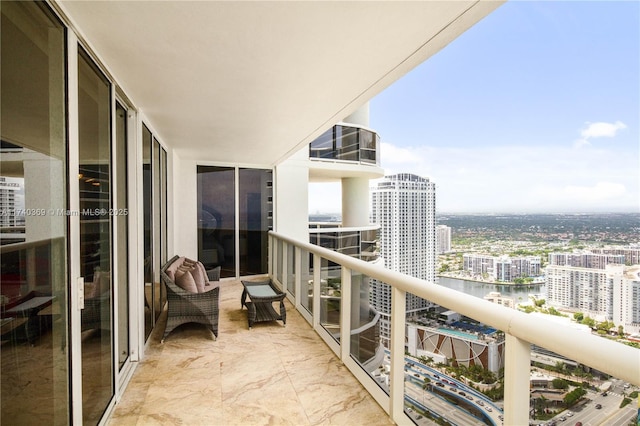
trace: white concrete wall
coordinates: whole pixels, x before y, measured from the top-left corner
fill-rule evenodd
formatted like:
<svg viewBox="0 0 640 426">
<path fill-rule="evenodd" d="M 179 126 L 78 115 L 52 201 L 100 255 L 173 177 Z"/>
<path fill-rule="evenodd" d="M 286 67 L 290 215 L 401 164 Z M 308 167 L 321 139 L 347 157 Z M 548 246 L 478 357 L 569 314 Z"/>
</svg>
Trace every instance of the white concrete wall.
<svg viewBox="0 0 640 426">
<path fill-rule="evenodd" d="M 173 165 L 173 221 L 172 225 L 173 233 L 173 252 L 168 253 L 170 257 L 176 254 L 196 259 L 198 254 L 197 229 L 197 161 L 188 159 L 181 159 L 175 151 L 172 153 Z"/>
<path fill-rule="evenodd" d="M 274 222 L 274 230 L 285 235 L 304 241 L 309 241 L 308 218 L 308 196 L 309 180 L 308 157 L 308 147 L 305 147 L 286 161 L 275 167 L 274 174 L 274 198 L 275 203 Z"/>
</svg>

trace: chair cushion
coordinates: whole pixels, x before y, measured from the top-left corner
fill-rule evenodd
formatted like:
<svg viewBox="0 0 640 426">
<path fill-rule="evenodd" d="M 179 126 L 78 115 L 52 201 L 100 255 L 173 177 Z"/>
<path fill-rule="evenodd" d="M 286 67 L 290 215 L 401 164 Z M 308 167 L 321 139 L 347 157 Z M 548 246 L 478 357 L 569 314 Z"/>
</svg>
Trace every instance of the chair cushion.
<svg viewBox="0 0 640 426">
<path fill-rule="evenodd" d="M 178 267 L 179 267 L 183 264 L 185 259 L 184 257 L 181 257 L 177 259 L 166 269 L 166 273 L 171 280 L 175 280 L 175 273 Z"/>
<path fill-rule="evenodd" d="M 188 292 L 195 293 L 199 293 L 198 287 L 194 278 L 191 272 L 192 268 L 184 265 L 181 265 L 175 272 L 175 284 L 184 290 Z"/>
<path fill-rule="evenodd" d="M 201 293 L 205 292 L 205 288 L 208 284 L 208 280 L 206 272 L 203 265 L 199 262 L 188 259 L 185 259 L 183 263 L 175 270 L 175 283 L 184 290 L 193 293 Z"/>
<path fill-rule="evenodd" d="M 206 273 L 206 271 L 202 263 L 196 262 L 191 269 L 191 273 L 194 278 L 199 294 L 205 292 L 205 287 L 208 283 L 208 279 Z"/>
</svg>

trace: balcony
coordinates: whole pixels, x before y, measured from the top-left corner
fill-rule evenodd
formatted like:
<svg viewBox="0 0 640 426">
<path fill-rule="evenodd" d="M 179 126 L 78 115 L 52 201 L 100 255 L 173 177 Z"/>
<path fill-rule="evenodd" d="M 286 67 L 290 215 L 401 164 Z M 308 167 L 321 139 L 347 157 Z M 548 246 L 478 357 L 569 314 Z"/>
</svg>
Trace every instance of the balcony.
<svg viewBox="0 0 640 426">
<path fill-rule="evenodd" d="M 378 151 L 380 144 L 379 137 L 377 133 L 371 130 L 352 125 L 338 124 L 328 130 L 312 142 L 309 147 L 309 158 L 315 160 L 356 162 L 357 163 L 379 165 L 379 158 Z"/>
<path fill-rule="evenodd" d="M 504 332 L 504 403 L 494 403 L 475 390 L 467 390 L 466 414 L 476 421 L 457 420 L 457 425 L 484 422 L 493 424 L 529 424 L 531 347 L 535 345 L 636 385 L 640 385 L 640 351 L 633 348 L 541 319 L 455 291 L 400 274 L 370 263 L 270 232 L 270 275 L 287 293 L 288 324 L 284 327 L 271 323 L 257 324 L 251 332 L 247 328 L 246 312 L 240 309 L 241 286 L 235 281 L 223 281 L 220 338 L 216 341 L 201 327 L 184 327 L 168 337 L 164 345 L 159 345 L 159 334 L 152 336 L 150 347 L 111 417 L 110 424 L 162 422 L 197 424 L 258 424 L 271 423 L 304 424 L 359 424 L 374 423 L 421 424 L 427 419 L 416 414 L 416 406 L 433 418 L 450 414 L 428 405 L 436 398 L 425 401 L 425 393 L 442 393 L 454 398 L 460 395 L 461 382 L 450 380 L 446 388 L 422 387 L 421 375 L 442 374 L 429 366 L 405 358 L 405 299 L 408 292 L 432 301 Z M 353 337 L 362 330 L 376 330 L 365 325 L 376 322 L 361 296 L 367 291 L 369 277 L 392 285 L 391 344 L 376 368 L 362 363 L 359 357 L 362 343 L 372 337 L 363 333 L 359 339 Z M 322 285 L 330 280 L 339 283 L 339 298 L 312 297 L 324 294 Z M 163 332 L 161 323 L 154 333 Z"/>
<path fill-rule="evenodd" d="M 389 417 L 294 308 L 289 301 L 285 301 L 287 312 L 287 323 L 284 328 L 280 323 L 258 323 L 248 330 L 246 309 L 240 310 L 242 287 L 239 281 L 222 281 L 219 339 L 215 342 L 209 331 L 198 325 L 184 324 L 169 335 L 163 345 L 159 343 L 164 327 L 164 316 L 154 331 L 144 359 L 137 368 L 122 398 L 109 419 L 109 425 L 166 423 L 196 425 L 309 424 L 394 424 Z"/>
</svg>

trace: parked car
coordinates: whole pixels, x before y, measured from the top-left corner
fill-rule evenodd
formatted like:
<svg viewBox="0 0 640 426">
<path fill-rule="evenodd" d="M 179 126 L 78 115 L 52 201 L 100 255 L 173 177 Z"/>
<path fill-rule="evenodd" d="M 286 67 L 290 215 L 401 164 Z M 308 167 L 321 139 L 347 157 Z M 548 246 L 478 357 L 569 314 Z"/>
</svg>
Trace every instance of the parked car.
<svg viewBox="0 0 640 426">
<path fill-rule="evenodd" d="M 601 409 L 602 407 L 602 405 L 600 404 L 596 404 L 595 407 L 597 409 Z"/>
</svg>

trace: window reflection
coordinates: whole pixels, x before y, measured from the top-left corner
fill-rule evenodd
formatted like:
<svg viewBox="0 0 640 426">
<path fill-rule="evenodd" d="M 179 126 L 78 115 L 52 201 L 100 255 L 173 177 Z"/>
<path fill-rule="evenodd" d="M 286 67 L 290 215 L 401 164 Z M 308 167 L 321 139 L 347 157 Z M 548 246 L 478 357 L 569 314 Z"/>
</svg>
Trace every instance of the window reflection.
<svg viewBox="0 0 640 426">
<path fill-rule="evenodd" d="M 110 112 L 111 104 L 110 83 L 98 69 L 85 52 L 80 50 L 78 60 L 79 144 L 79 153 L 80 229 L 80 253 L 81 273 L 85 280 L 84 297 L 84 308 L 81 313 L 82 351 L 83 423 L 97 424 L 114 393 L 113 378 L 111 318 L 112 306 L 112 272 L 111 264 L 112 248 L 111 233 L 112 217 L 109 213 L 111 205 L 111 116 Z"/>
<path fill-rule="evenodd" d="M 67 335 L 67 259 L 66 255 L 67 237 L 66 156 L 64 38 L 63 29 L 44 4 L 21 2 L 0 2 L 1 77 L 0 168 L 0 309 L 1 414 L 2 423 L 63 425 L 69 423 L 69 395 Z"/>
<path fill-rule="evenodd" d="M 235 169 L 227 167 L 198 166 L 197 170 L 198 188 L 197 206 L 198 210 L 198 258 L 208 270 L 218 266 L 221 266 L 221 277 L 235 277 L 236 273 L 235 266 Z"/>
<path fill-rule="evenodd" d="M 375 132 L 357 127 L 342 125 L 336 125 L 311 142 L 309 149 L 309 157 L 312 158 L 334 160 L 342 160 L 366 163 L 377 164 L 377 151 L 379 144 L 379 136 Z"/>
</svg>

